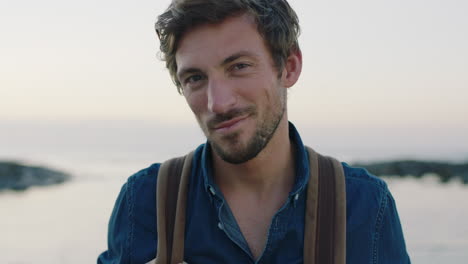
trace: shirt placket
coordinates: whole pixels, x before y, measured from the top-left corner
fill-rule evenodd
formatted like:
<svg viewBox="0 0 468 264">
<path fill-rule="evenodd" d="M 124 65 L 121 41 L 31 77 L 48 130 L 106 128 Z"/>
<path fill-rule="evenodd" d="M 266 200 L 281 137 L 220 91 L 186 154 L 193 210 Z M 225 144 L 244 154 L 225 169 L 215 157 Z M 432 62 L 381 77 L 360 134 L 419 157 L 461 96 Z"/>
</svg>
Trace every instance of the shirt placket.
<svg viewBox="0 0 468 264">
<path fill-rule="evenodd" d="M 283 206 L 277 212 L 273 217 L 268 230 L 267 239 L 264 250 L 258 260 L 253 263 L 258 264 L 265 264 L 269 263 L 268 257 L 269 257 L 272 251 L 276 246 L 284 237 L 287 232 L 288 228 L 289 221 L 289 217 L 293 212 L 298 196 L 290 196 Z"/>
<path fill-rule="evenodd" d="M 290 210 L 294 210 L 298 195 L 291 196 L 274 216 L 270 224 L 264 249 L 260 257 L 256 260 L 254 260 L 247 243 L 231 211 L 223 198 L 213 195 L 218 212 L 218 228 L 222 230 L 230 240 L 240 248 L 244 253 L 248 255 L 251 260 L 251 263 L 260 264 L 264 264 L 268 263 L 268 257 L 271 252 L 287 232 L 289 215 L 293 212 Z"/>
</svg>

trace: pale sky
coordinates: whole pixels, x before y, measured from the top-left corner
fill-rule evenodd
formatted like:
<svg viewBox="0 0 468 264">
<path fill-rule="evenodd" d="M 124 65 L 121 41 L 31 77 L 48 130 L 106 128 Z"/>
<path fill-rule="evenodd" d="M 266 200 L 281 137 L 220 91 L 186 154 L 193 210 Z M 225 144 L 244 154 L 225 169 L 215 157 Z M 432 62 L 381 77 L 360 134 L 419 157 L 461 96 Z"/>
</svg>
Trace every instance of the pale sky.
<svg viewBox="0 0 468 264">
<path fill-rule="evenodd" d="M 468 134 L 468 1 L 462 0 L 314 1 L 306 0 L 291 0 L 290 4 L 297 10 L 302 28 L 300 43 L 304 58 L 303 72 L 300 81 L 289 93 L 289 119 L 303 124 L 377 126 L 384 127 L 438 129 L 445 127 L 462 135 Z M 157 59 L 158 43 L 154 30 L 155 17 L 166 8 L 170 1 L 83 0 L 79 1 L 47 0 L 40 1 L 24 0 L 2 0 L 0 6 L 0 120 L 52 120 L 139 119 L 176 123 L 195 122 L 193 117 L 182 96 L 177 93 L 162 62 Z"/>
</svg>

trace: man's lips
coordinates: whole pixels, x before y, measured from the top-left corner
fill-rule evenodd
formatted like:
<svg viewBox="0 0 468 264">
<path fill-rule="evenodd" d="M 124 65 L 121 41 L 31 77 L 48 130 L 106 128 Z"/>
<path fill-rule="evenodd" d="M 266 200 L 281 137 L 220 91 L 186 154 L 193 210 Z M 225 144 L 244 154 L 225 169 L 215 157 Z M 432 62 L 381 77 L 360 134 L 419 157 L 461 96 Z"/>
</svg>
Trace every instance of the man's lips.
<svg viewBox="0 0 468 264">
<path fill-rule="evenodd" d="M 234 126 L 242 121 L 248 117 L 248 115 L 244 115 L 219 123 L 212 128 L 215 130 L 225 130 L 230 128 Z"/>
</svg>

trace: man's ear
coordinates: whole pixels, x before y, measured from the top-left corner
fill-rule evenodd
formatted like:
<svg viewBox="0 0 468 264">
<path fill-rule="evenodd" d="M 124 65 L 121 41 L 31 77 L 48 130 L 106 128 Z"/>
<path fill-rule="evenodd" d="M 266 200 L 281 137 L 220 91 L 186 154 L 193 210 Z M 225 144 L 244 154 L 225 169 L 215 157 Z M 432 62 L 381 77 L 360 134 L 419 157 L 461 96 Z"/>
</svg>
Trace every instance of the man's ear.
<svg viewBox="0 0 468 264">
<path fill-rule="evenodd" d="M 293 86 L 297 81 L 298 80 L 302 70 L 302 55 L 301 51 L 298 47 L 297 49 L 291 52 L 291 53 L 286 60 L 283 70 L 282 75 L 282 80 L 284 87 L 288 88 Z"/>
</svg>

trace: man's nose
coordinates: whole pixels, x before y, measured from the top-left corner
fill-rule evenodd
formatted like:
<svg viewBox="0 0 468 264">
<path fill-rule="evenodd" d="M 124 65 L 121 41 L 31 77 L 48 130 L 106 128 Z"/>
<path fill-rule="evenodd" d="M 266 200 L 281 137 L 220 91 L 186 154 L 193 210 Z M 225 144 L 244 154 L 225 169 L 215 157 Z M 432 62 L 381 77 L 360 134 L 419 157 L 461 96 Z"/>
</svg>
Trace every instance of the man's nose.
<svg viewBox="0 0 468 264">
<path fill-rule="evenodd" d="M 219 114 L 226 113 L 234 107 L 236 103 L 236 95 L 228 80 L 226 80 L 223 78 L 210 78 L 208 85 L 207 93 L 208 101 L 208 110 L 214 113 Z"/>
</svg>

